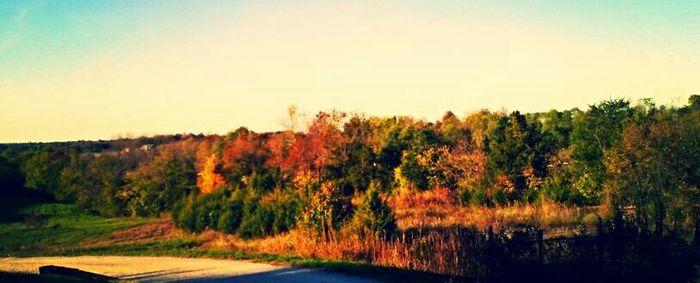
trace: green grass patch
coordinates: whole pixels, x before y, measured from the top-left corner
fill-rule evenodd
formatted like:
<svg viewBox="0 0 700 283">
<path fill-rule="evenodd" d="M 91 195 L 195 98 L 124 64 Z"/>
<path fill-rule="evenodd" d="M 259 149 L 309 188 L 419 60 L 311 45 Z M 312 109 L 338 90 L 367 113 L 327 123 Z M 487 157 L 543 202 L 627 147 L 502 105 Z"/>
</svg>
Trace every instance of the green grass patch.
<svg viewBox="0 0 700 283">
<path fill-rule="evenodd" d="M 146 223 L 154 220 L 141 218 L 106 218 L 94 215 L 81 209 L 74 205 L 55 203 L 46 203 L 22 197 L 9 197 L 5 196 L 0 204 L 0 213 L 5 217 L 0 223 L 0 256 L 28 256 L 45 254 L 56 248 L 74 248 L 80 243 L 87 240 L 98 240 L 103 239 L 117 230 Z"/>
</svg>

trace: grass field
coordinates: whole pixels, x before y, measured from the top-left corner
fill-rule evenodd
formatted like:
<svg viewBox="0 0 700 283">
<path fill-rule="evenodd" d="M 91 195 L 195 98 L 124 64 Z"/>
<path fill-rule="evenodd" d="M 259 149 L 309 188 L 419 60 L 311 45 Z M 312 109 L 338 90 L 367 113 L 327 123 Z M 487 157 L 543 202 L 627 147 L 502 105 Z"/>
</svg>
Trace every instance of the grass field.
<svg viewBox="0 0 700 283">
<path fill-rule="evenodd" d="M 148 229 L 164 221 L 159 218 L 106 218 L 89 213 L 74 205 L 48 202 L 28 197 L 17 196 L 0 198 L 0 257 L 54 256 L 103 255 L 134 255 L 200 257 L 273 262 L 304 267 L 321 268 L 351 274 L 359 274 L 392 282 L 443 282 L 451 278 L 448 276 L 377 266 L 362 262 L 299 257 L 294 255 L 288 255 L 264 253 L 253 253 L 246 251 L 227 251 L 208 249 L 202 246 L 204 241 L 201 235 L 178 233 L 174 235 L 158 235 L 141 239 L 132 234 L 142 233 L 139 228 L 144 227 Z M 2 273 L 0 279 L 20 279 L 30 282 L 62 282 L 61 278 L 22 274 Z M 115 240 L 113 235 L 117 235 L 127 230 L 131 235 Z"/>
<path fill-rule="evenodd" d="M 117 230 L 147 223 L 154 219 L 134 218 L 105 218 L 91 214 L 73 205 L 47 202 L 28 197 L 14 197 L 4 196 L 0 201 L 0 214 L 4 216 L 0 224 L 0 256 L 26 256 L 46 254 L 60 250 L 75 248 L 85 241 L 105 238 Z"/>
</svg>

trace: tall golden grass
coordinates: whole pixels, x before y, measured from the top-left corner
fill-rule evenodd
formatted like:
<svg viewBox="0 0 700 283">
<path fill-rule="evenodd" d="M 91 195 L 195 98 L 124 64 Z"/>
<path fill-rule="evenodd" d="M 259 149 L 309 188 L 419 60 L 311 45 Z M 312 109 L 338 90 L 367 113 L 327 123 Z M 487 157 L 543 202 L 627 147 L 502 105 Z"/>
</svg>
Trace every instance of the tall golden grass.
<svg viewBox="0 0 700 283">
<path fill-rule="evenodd" d="M 578 233 L 586 233 L 593 231 L 598 218 L 599 208 L 575 208 L 548 202 L 535 205 L 515 205 L 493 208 L 457 205 L 449 191 L 438 189 L 436 190 L 399 195 L 387 200 L 395 214 L 400 231 L 394 238 L 387 239 L 376 236 L 360 237 L 347 228 L 342 229 L 326 240 L 299 229 L 267 238 L 243 241 L 233 236 L 220 235 L 209 243 L 209 247 L 260 253 L 286 254 L 312 258 L 351 260 L 385 266 L 463 276 L 480 277 L 485 271 L 484 250 L 485 232 L 490 226 L 495 233 L 506 233 L 510 230 L 526 227 L 536 227 L 544 230 L 547 237 L 571 236 Z"/>
<path fill-rule="evenodd" d="M 472 205 L 462 206 L 456 203 L 452 194 L 448 189 L 437 188 L 428 191 L 405 193 L 390 198 L 388 202 L 395 215 L 398 227 L 402 230 L 458 226 L 475 228 L 484 232 L 489 226 L 498 232 L 524 226 L 532 226 L 544 229 L 548 237 L 556 237 L 586 232 L 594 232 L 595 225 L 599 217 L 605 214 L 601 207 L 594 206 L 584 207 L 572 207 L 545 200 L 537 204 L 514 204 L 506 206 L 488 207 Z"/>
<path fill-rule="evenodd" d="M 233 245 L 237 249 L 250 252 L 263 253 L 286 254 L 310 258 L 350 260 L 370 263 L 377 265 L 463 276 L 474 276 L 478 274 L 468 274 L 474 268 L 463 260 L 465 254 L 477 248 L 465 246 L 465 239 L 474 235 L 462 235 L 456 230 L 450 230 L 446 233 L 439 231 L 427 231 L 418 237 L 404 234 L 392 239 L 384 239 L 380 237 L 368 237 L 362 238 L 342 232 L 332 240 L 324 240 L 299 230 L 295 230 L 288 233 L 259 240 L 237 241 Z"/>
</svg>

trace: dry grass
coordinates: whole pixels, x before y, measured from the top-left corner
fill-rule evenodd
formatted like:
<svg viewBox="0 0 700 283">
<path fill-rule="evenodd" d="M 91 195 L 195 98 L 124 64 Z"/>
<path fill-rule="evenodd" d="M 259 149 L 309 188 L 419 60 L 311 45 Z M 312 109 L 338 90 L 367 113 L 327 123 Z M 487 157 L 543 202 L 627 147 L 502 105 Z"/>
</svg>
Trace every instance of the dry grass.
<svg viewBox="0 0 700 283">
<path fill-rule="evenodd" d="M 169 218 L 162 218 L 156 221 L 115 231 L 104 239 L 96 240 L 91 239 L 81 242 L 80 246 L 84 248 L 104 246 L 133 243 L 138 243 L 173 239 L 185 237 L 186 233 L 176 228 L 173 223 Z"/>
<path fill-rule="evenodd" d="M 475 206 L 461 206 L 456 204 L 450 192 L 444 189 L 438 188 L 430 191 L 407 193 L 402 194 L 389 199 L 389 204 L 394 212 L 399 228 L 403 230 L 454 226 L 473 227 L 483 232 L 490 226 L 496 231 L 503 231 L 524 226 L 531 226 L 543 228 L 547 237 L 565 236 L 585 232 L 595 232 L 594 227 L 599 215 L 604 215 L 600 207 L 572 207 L 545 201 L 540 204 L 516 204 L 508 206 L 491 207 Z"/>
<path fill-rule="evenodd" d="M 465 235 L 456 230 L 438 231 L 428 231 L 419 236 L 409 236 L 403 235 L 390 240 L 373 237 L 362 238 L 343 232 L 335 236 L 335 240 L 326 241 L 299 230 L 295 230 L 287 233 L 267 238 L 243 241 L 233 236 L 221 235 L 212 239 L 216 244 L 224 241 L 225 245 L 215 244 L 221 246 L 226 246 L 228 251 L 242 251 L 252 253 L 264 253 L 299 256 L 306 258 L 359 261 L 384 266 L 462 276 L 476 276 L 473 270 L 480 270 L 464 260 L 478 249 L 473 243 L 485 240 L 473 234 Z"/>
<path fill-rule="evenodd" d="M 328 240 L 324 240 L 299 230 L 261 239 L 243 240 L 236 236 L 208 230 L 195 236 L 201 244 L 198 249 L 222 251 L 236 251 L 300 256 L 306 258 L 360 261 L 378 265 L 446 274 L 478 277 L 483 270 L 481 255 L 485 238 L 483 232 L 490 226 L 497 234 L 528 226 L 543 228 L 546 238 L 577 235 L 595 230 L 595 225 L 601 212 L 598 207 L 578 208 L 547 202 L 536 205 L 516 205 L 492 208 L 473 206 L 458 206 L 448 190 L 438 189 L 424 192 L 406 193 L 392 197 L 388 201 L 396 216 L 400 231 L 399 236 L 389 240 L 373 237 L 360 238 L 348 229 L 343 229 Z M 120 243 L 170 239 L 179 237 L 192 236 L 175 228 L 170 220 L 163 220 L 117 231 L 101 242 L 92 245 L 106 245 Z M 475 229 L 460 229 L 455 227 L 466 227 Z"/>
<path fill-rule="evenodd" d="M 361 238 L 346 229 L 342 230 L 328 240 L 323 240 L 300 230 L 294 230 L 290 232 L 262 239 L 242 240 L 235 236 L 209 231 L 203 233 L 198 237 L 205 242 L 200 248 L 227 251 L 241 251 L 253 253 L 264 253 L 299 256 L 309 258 L 362 261 L 378 265 L 456 275 L 478 276 L 482 269 L 478 258 L 483 246 L 484 237 L 481 233 L 491 226 L 496 233 L 502 233 L 527 226 L 543 228 L 547 237 L 573 236 L 595 230 L 595 224 L 600 209 L 596 207 L 583 208 L 569 207 L 549 202 L 536 205 L 516 205 L 492 208 L 473 206 L 458 206 L 450 192 L 441 188 L 429 191 L 399 194 L 388 200 L 396 216 L 400 232 L 398 237 L 388 240 L 377 237 Z M 475 230 L 459 229 L 455 227 L 477 228 Z"/>
</svg>

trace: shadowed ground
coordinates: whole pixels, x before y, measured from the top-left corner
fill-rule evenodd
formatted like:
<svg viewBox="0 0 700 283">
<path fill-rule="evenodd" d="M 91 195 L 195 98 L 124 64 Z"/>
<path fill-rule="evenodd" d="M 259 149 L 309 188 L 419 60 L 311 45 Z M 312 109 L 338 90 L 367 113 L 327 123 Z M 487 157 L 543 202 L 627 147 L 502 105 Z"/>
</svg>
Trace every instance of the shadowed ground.
<svg viewBox="0 0 700 283">
<path fill-rule="evenodd" d="M 0 258 L 0 271 L 38 272 L 39 266 L 52 265 L 75 268 L 85 271 L 111 276 L 123 280 L 143 282 L 166 281 L 189 282 L 313 282 L 378 282 L 374 280 L 314 269 L 290 267 L 244 261 L 191 258 L 161 257 L 96 256 L 81 256 L 77 257 L 44 257 L 22 258 Z"/>
</svg>

